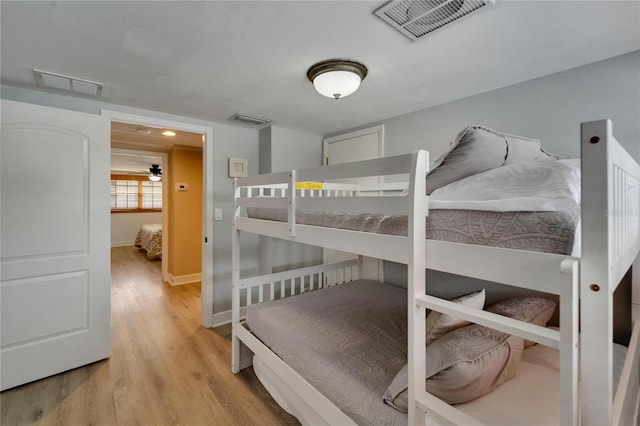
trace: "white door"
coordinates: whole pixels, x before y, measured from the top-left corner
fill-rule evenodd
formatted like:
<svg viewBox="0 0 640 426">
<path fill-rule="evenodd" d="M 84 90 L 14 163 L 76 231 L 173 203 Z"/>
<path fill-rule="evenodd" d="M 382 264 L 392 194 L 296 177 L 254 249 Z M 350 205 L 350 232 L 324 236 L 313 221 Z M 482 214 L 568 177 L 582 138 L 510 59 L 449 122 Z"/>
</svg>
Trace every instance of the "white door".
<svg viewBox="0 0 640 426">
<path fill-rule="evenodd" d="M 0 155 L 0 233 L 1 237 L 0 268 L 0 298 L 1 320 L 0 353 L 0 386 L 3 390 L 106 358 L 110 353 L 110 231 L 109 170 L 110 147 L 109 119 L 100 116 L 3 100 L 0 104 L 1 132 Z"/>
<path fill-rule="evenodd" d="M 379 126 L 373 127 L 324 139 L 324 150 L 325 164 L 336 164 L 378 158 L 383 156 L 383 150 L 384 126 Z M 363 277 L 378 280 L 383 280 L 382 269 L 382 262 L 375 259 L 363 258 Z M 356 255 L 335 250 L 324 249 L 324 263 L 353 259 Z M 325 284 L 332 285 L 339 281 L 339 277 L 327 273 Z M 358 183 L 378 183 L 379 181 L 377 177 L 358 178 Z M 353 182 L 355 179 L 346 179 L 342 181 Z"/>
</svg>

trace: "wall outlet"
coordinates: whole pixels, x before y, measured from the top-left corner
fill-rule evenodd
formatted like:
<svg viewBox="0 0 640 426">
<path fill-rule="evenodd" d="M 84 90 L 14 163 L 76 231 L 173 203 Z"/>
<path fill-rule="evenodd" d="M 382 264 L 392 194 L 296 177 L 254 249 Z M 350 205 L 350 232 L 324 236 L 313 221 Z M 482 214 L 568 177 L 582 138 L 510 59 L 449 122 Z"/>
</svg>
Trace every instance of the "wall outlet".
<svg viewBox="0 0 640 426">
<path fill-rule="evenodd" d="M 177 191 L 184 192 L 189 190 L 189 187 L 188 183 L 176 183 L 175 186 L 175 190 Z"/>
</svg>

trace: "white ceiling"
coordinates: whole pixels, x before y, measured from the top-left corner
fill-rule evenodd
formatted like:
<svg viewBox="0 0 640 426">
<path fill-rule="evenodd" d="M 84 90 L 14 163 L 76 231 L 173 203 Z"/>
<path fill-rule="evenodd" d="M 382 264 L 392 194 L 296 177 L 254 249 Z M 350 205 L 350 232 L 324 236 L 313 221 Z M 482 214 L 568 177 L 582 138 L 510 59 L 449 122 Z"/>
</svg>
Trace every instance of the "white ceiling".
<svg viewBox="0 0 640 426">
<path fill-rule="evenodd" d="M 111 150 L 111 173 L 114 174 L 141 175 L 147 175 L 151 172 L 149 170 L 153 164 L 157 164 L 160 168 L 164 170 L 161 153 L 133 151 L 125 149 L 120 149 L 116 148 Z"/>
<path fill-rule="evenodd" d="M 1 82 L 25 87 L 37 85 L 31 67 L 105 83 L 101 98 L 107 102 L 223 122 L 237 112 L 269 118 L 277 125 L 328 134 L 590 63 L 640 49 L 640 1 L 500 1 L 413 43 L 372 14 L 384 1 L 300 1 L 122 2 L 90 1 L 0 2 Z M 357 93 L 338 102 L 318 95 L 305 77 L 308 66 L 328 58 L 348 58 L 363 62 L 370 72 Z"/>
<path fill-rule="evenodd" d="M 203 146 L 203 135 L 189 132 L 174 130 L 175 136 L 162 135 L 162 132 L 169 129 L 119 122 L 111 122 L 111 172 L 115 174 L 139 174 L 144 175 L 149 174 L 149 168 L 155 163 L 163 168 L 162 153 L 168 153 L 172 148 L 177 148 L 201 150 Z"/>
</svg>

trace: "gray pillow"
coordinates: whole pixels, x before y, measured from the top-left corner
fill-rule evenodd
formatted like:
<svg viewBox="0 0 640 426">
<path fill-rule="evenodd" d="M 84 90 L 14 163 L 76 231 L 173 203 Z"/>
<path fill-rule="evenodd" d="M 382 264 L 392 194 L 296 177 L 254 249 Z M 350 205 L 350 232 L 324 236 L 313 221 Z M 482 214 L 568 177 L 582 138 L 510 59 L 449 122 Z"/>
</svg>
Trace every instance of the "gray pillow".
<svg viewBox="0 0 640 426">
<path fill-rule="evenodd" d="M 556 304 L 554 301 L 545 298 L 537 297 L 519 297 L 517 298 L 512 298 L 496 302 L 487 307 L 486 310 L 490 312 L 530 323 L 540 326 L 545 327 L 553 314 L 555 310 Z M 524 347 L 527 348 L 535 344 L 534 342 L 525 339 Z"/>
<path fill-rule="evenodd" d="M 440 155 L 431 165 L 427 180 L 427 194 L 431 194 L 434 190 L 455 181 L 495 168 L 509 164 L 535 160 L 550 159 L 558 159 L 546 153 L 541 148 L 539 140 L 499 132 L 477 125 L 472 125 L 460 132 L 451 144 L 448 151 Z"/>
<path fill-rule="evenodd" d="M 441 337 L 426 347 L 426 390 L 432 394 L 450 404 L 464 403 L 478 398 L 489 393 L 515 375 L 523 350 L 523 339 L 482 326 L 474 324 L 456 330 Z M 384 402 L 400 411 L 406 412 L 408 405 L 408 371 L 406 363 L 388 387 L 383 397 Z"/>
</svg>

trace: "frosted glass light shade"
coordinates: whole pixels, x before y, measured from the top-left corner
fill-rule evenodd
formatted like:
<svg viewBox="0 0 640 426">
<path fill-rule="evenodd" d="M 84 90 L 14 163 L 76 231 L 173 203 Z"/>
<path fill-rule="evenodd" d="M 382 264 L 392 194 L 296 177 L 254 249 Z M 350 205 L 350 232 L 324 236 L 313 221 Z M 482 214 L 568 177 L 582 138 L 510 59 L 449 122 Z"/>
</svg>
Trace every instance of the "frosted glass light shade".
<svg viewBox="0 0 640 426">
<path fill-rule="evenodd" d="M 318 75 L 313 81 L 315 89 L 322 95 L 331 98 L 339 99 L 351 95 L 357 90 L 360 85 L 361 81 L 360 77 L 355 73 L 348 71 L 331 71 Z"/>
<path fill-rule="evenodd" d="M 329 98 L 338 99 L 351 95 L 359 88 L 361 81 L 367 76 L 367 69 L 363 64 L 346 59 L 332 59 L 316 63 L 310 67 L 307 73 L 307 77 L 313 84 L 318 93 Z"/>
<path fill-rule="evenodd" d="M 150 181 L 152 181 L 156 182 L 161 180 L 161 176 L 157 175 L 150 175 L 149 178 Z"/>
</svg>

